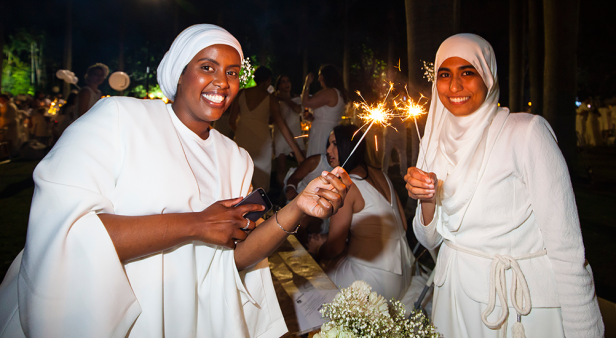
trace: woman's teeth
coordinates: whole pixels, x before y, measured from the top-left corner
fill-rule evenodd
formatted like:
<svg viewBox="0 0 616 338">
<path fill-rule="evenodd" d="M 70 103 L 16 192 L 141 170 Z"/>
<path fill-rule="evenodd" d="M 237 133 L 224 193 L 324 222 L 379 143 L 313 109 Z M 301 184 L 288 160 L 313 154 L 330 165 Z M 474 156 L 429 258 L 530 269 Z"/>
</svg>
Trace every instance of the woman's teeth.
<svg viewBox="0 0 616 338">
<path fill-rule="evenodd" d="M 462 103 L 470 99 L 470 97 L 466 96 L 468 97 L 450 97 L 450 101 L 454 103 Z"/>
<path fill-rule="evenodd" d="M 217 103 L 221 103 L 225 98 L 224 96 L 216 94 L 202 94 L 206 99 L 212 102 Z"/>
</svg>

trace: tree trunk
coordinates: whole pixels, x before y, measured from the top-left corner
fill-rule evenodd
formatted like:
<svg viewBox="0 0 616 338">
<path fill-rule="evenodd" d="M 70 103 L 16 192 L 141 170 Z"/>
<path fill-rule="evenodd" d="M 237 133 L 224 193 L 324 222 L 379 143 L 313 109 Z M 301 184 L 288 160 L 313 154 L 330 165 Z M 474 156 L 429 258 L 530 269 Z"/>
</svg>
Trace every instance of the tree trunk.
<svg viewBox="0 0 616 338">
<path fill-rule="evenodd" d="M 63 68 L 67 70 L 72 70 L 72 0 L 67 0 L 67 7 L 65 19 L 65 38 Z M 64 82 L 63 93 L 63 98 L 68 98 L 71 89 L 69 83 Z"/>
<path fill-rule="evenodd" d="M 344 7 L 344 19 L 343 23 L 344 27 L 343 28 L 344 32 L 343 43 L 343 79 L 344 85 L 346 89 L 350 88 L 350 55 L 349 20 L 349 15 L 348 13 L 350 9 L 350 0 L 345 0 Z"/>
<path fill-rule="evenodd" d="M 453 0 L 453 34 L 457 34 L 461 32 L 461 0 Z"/>
<path fill-rule="evenodd" d="M 551 125 L 557 137 L 559 146 L 571 170 L 576 163 L 575 104 L 577 81 L 577 54 L 579 11 L 579 0 L 544 0 L 545 57 L 543 109 L 543 115 Z"/>
<path fill-rule="evenodd" d="M 0 21 L 0 93 L 3 93 L 2 84 L 3 64 L 3 59 L 4 55 L 3 51 L 4 43 L 4 34 L 3 23 L 4 22 Z M 5 6 L 1 5 L 0 9 Z"/>
<path fill-rule="evenodd" d="M 405 0 L 406 25 L 407 29 L 407 52 L 408 74 L 408 84 L 409 92 L 412 96 L 420 87 L 421 76 L 420 69 L 418 65 L 419 61 L 416 41 L 417 29 L 415 23 L 417 19 L 416 10 L 417 12 L 416 3 L 414 0 Z M 415 133 L 411 133 L 411 142 L 410 146 L 411 150 L 410 165 L 411 167 L 416 166 L 417 159 L 419 152 L 419 137 Z"/>
<path fill-rule="evenodd" d="M 544 60 L 543 17 L 542 0 L 529 0 L 528 5 L 529 32 L 528 37 L 529 76 L 530 80 L 530 88 L 531 110 L 533 114 L 543 115 L 543 82 Z"/>
<path fill-rule="evenodd" d="M 509 18 L 510 56 L 509 65 L 509 107 L 512 112 L 518 112 L 522 111 L 523 91 L 524 84 L 523 75 L 523 50 L 523 4 L 522 0 L 509 0 L 510 9 Z"/>
</svg>

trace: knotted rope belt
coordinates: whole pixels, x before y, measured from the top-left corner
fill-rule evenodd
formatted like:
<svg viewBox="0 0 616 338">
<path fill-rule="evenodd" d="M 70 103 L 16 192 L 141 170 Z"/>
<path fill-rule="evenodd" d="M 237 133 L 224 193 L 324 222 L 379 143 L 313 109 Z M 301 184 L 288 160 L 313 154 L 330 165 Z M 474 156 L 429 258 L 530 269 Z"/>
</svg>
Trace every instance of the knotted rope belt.
<svg viewBox="0 0 616 338">
<path fill-rule="evenodd" d="M 445 240 L 446 245 L 455 250 L 486 259 L 492 260 L 490 274 L 489 299 L 487 307 L 481 316 L 482 321 L 489 329 L 497 329 L 502 328 L 505 338 L 507 327 L 503 325 L 509 316 L 509 308 L 507 298 L 507 288 L 505 271 L 511 269 L 512 271 L 512 285 L 510 289 L 510 295 L 513 307 L 516 311 L 518 321 L 521 325 L 521 316 L 530 314 L 532 306 L 529 288 L 524 274 L 517 261 L 540 257 L 547 254 L 547 249 L 537 252 L 514 257 L 507 255 L 493 254 L 487 254 L 478 250 L 463 247 L 453 244 L 451 241 Z M 496 304 L 496 295 L 499 299 L 501 308 L 501 316 L 494 322 L 489 322 L 488 318 L 494 311 Z M 523 327 L 521 327 L 521 335 L 523 337 Z M 516 329 L 514 326 L 514 336 L 516 336 Z"/>
</svg>

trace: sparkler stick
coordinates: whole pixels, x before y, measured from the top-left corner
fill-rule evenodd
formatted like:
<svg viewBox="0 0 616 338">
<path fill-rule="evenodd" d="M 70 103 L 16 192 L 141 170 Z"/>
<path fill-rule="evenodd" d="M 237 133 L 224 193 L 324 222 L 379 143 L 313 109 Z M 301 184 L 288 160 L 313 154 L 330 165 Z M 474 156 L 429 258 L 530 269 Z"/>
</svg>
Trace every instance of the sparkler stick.
<svg viewBox="0 0 616 338">
<path fill-rule="evenodd" d="M 372 121 L 366 130 L 366 131 L 362 136 L 359 141 L 353 149 L 343 164 L 342 167 L 343 168 L 357 148 L 368 132 L 374 123 L 374 121 Z"/>
<path fill-rule="evenodd" d="M 377 135 L 374 135 L 375 143 L 375 151 L 378 152 L 378 144 Z"/>
<path fill-rule="evenodd" d="M 405 87 L 408 96 L 408 100 L 402 103 L 400 108 L 396 103 L 396 109 L 404 112 L 403 116 L 405 117 L 405 120 L 413 118 L 414 120 L 417 133 L 420 143 L 420 150 L 423 151 L 424 159 L 423 157 L 424 168 L 429 172 L 430 170 L 428 166 L 426 161 L 426 157 L 427 153 L 423 146 L 422 138 L 419 131 L 417 122 L 417 118 L 425 113 L 424 107 L 427 102 L 427 100 L 424 104 L 420 104 L 421 100 L 426 97 L 420 93 L 421 96 L 417 103 L 413 101 L 408 93 L 408 89 Z"/>
</svg>

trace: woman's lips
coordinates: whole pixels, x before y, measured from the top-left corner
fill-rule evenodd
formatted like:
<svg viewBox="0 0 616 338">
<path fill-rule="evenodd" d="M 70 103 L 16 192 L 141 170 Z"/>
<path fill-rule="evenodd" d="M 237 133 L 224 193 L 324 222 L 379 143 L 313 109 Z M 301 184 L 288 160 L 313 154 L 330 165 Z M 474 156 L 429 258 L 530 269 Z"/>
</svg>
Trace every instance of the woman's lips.
<svg viewBox="0 0 616 338">
<path fill-rule="evenodd" d="M 450 104 L 451 103 L 455 105 L 460 105 L 464 104 L 470 100 L 470 96 L 465 96 L 461 97 L 449 97 Z"/>
<path fill-rule="evenodd" d="M 220 107 L 224 106 L 225 98 L 226 100 L 226 95 L 222 95 L 217 93 L 202 93 L 201 97 L 202 97 L 207 104 L 214 107 Z"/>
</svg>

